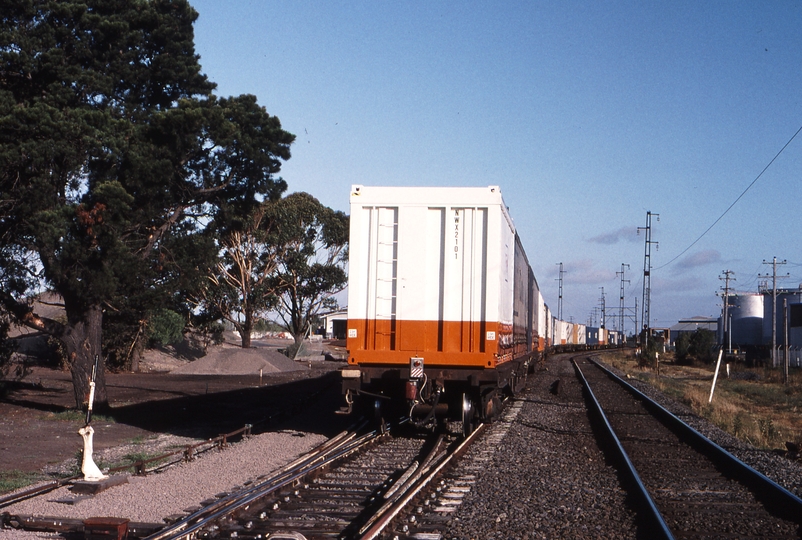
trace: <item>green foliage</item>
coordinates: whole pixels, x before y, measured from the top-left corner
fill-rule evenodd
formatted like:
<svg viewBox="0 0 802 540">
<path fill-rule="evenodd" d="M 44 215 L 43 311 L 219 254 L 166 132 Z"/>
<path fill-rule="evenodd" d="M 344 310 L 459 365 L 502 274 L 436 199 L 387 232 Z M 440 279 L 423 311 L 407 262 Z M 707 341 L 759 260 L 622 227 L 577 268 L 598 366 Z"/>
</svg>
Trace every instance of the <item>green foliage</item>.
<svg viewBox="0 0 802 540">
<path fill-rule="evenodd" d="M 186 324 L 185 319 L 179 314 L 168 309 L 156 310 L 148 319 L 147 328 L 147 335 L 151 343 L 163 345 L 167 345 L 179 343 L 183 340 L 183 334 Z"/>
<path fill-rule="evenodd" d="M 84 410 L 69 409 L 56 413 L 45 413 L 46 418 L 64 422 L 80 423 L 82 426 L 85 419 L 85 414 Z M 93 413 L 92 418 L 93 422 L 113 423 L 116 421 L 110 416 L 102 414 Z"/>
<path fill-rule="evenodd" d="M 283 198 L 266 200 L 247 214 L 226 210 L 219 213 L 214 225 L 221 233 L 221 257 L 199 302 L 207 317 L 220 317 L 230 322 L 242 337 L 243 348 L 250 345 L 250 336 L 260 316 L 272 310 L 277 312 L 285 328 L 299 339 L 305 333 L 311 319 L 322 309 L 331 305 L 331 295 L 344 288 L 347 278 L 343 267 L 347 259 L 348 217 L 341 212 L 336 212 L 320 204 L 318 200 L 306 193 L 295 193 Z"/>
<path fill-rule="evenodd" d="M 144 332 L 145 320 L 139 318 L 139 313 L 133 309 L 123 309 L 121 305 L 116 312 L 106 314 L 103 321 L 103 329 L 102 348 L 105 354 L 105 361 L 107 369 L 122 371 L 131 369 L 135 354 L 139 354 L 144 346 Z"/>
<path fill-rule="evenodd" d="M 704 363 L 709 363 L 714 361 L 716 357 L 715 347 L 716 345 L 715 333 L 706 329 L 698 329 L 691 333 L 687 332 L 680 333 L 675 344 L 675 351 L 677 362 L 682 365 L 689 365 L 696 361 Z"/>
<path fill-rule="evenodd" d="M 641 348 L 641 352 L 638 363 L 640 367 L 656 367 L 657 356 L 662 350 L 663 344 L 654 339 L 648 339 L 645 346 Z"/>
<path fill-rule="evenodd" d="M 60 369 L 64 370 L 69 369 L 69 362 L 64 344 L 59 340 L 51 336 L 47 340 L 47 346 L 49 350 L 49 361 Z"/>
<path fill-rule="evenodd" d="M 249 95 L 227 98 L 213 97 L 214 84 L 203 75 L 194 48 L 193 23 L 198 15 L 185 0 L 29 0 L 3 3 L 0 12 L 0 288 L 0 301 L 8 312 L 63 341 L 76 384 L 76 403 L 82 400 L 93 360 L 107 346 L 115 363 L 122 365 L 135 344 L 147 314 L 165 308 L 188 317 L 191 309 L 186 300 L 201 288 L 217 253 L 214 230 L 206 230 L 211 218 L 223 213 L 248 215 L 264 199 L 277 198 L 287 186 L 282 179 L 275 178 L 294 138 Z M 42 281 L 63 298 L 68 318 L 65 323 L 37 318 L 23 300 Z M 98 404 L 106 398 L 102 372 L 98 381 Z M 111 337 L 103 341 L 100 325 Z"/>
<path fill-rule="evenodd" d="M 8 338 L 8 331 L 10 326 L 9 319 L 1 310 L 0 312 L 0 377 L 4 377 L 8 375 L 12 368 L 10 364 L 12 356 L 16 349 L 16 342 Z"/>
<path fill-rule="evenodd" d="M 348 258 L 347 249 L 349 229 L 349 220 L 347 215 L 324 206 L 314 197 L 306 193 L 294 193 L 270 205 L 269 211 L 271 218 L 280 224 L 273 238 L 276 245 L 282 246 L 274 280 L 274 289 L 278 294 L 279 302 L 277 312 L 285 328 L 299 341 L 306 333 L 311 322 L 322 310 L 333 307 L 335 303 L 332 296 L 343 289 L 348 281 L 344 268 Z"/>
<path fill-rule="evenodd" d="M 688 354 L 692 356 L 699 361 L 705 363 L 710 363 L 715 361 L 716 357 L 716 337 L 713 331 L 705 329 L 698 329 L 691 334 L 688 350 Z"/>
<path fill-rule="evenodd" d="M 690 334 L 686 332 L 682 332 L 677 337 L 675 344 L 675 357 L 678 364 L 687 365 L 689 361 Z"/>
<path fill-rule="evenodd" d="M 219 322 L 212 322 L 201 326 L 200 330 L 204 337 L 208 342 L 210 344 L 218 345 L 224 343 L 224 336 L 225 326 Z"/>
</svg>

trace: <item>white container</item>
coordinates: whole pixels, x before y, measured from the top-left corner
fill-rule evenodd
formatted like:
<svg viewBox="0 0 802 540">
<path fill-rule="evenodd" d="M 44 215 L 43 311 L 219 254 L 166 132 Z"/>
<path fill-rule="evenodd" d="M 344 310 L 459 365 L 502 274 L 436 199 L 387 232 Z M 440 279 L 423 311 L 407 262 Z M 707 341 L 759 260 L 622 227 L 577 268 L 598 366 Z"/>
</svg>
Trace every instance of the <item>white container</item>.
<svg viewBox="0 0 802 540">
<path fill-rule="evenodd" d="M 351 192 L 348 307 L 348 363 L 363 365 L 407 365 L 412 357 L 424 357 L 427 365 L 494 368 L 513 359 L 513 299 L 515 275 L 515 229 L 498 187 L 375 187 L 354 185 Z"/>
</svg>

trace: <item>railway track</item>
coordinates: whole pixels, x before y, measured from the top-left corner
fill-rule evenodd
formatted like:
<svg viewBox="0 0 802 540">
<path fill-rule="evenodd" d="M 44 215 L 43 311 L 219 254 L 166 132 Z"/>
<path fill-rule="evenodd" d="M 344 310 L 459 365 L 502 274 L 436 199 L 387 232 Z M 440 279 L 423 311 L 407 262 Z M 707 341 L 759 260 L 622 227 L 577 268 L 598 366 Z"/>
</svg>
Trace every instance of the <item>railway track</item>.
<svg viewBox="0 0 802 540">
<path fill-rule="evenodd" d="M 233 538 L 294 539 L 353 538 L 366 539 L 379 538 L 420 494 L 484 431 L 481 425 L 472 435 L 464 439 L 460 433 L 438 434 L 409 433 L 402 436 L 392 436 L 386 430 L 375 430 L 359 436 L 357 430 L 345 432 L 275 473 L 218 500 L 149 536 L 146 540 L 163 540 L 183 538 Z"/>
<path fill-rule="evenodd" d="M 589 358 L 574 360 L 575 368 L 585 387 L 599 426 L 603 426 L 604 436 L 613 448 L 623 476 L 627 478 L 630 492 L 637 498 L 641 523 L 651 538 L 799 538 L 802 530 L 802 500 L 746 465 L 704 437 L 624 381 Z"/>
<path fill-rule="evenodd" d="M 507 402 L 503 413 L 492 425 L 482 424 L 474 435 L 483 430 L 482 436 L 471 446 L 466 445 L 459 451 L 460 457 L 458 465 L 449 469 L 434 482 L 427 491 L 419 491 L 410 501 L 400 519 L 394 521 L 387 537 L 400 540 L 441 540 L 448 537 L 448 522 L 457 512 L 464 499 L 481 476 L 498 457 L 498 450 L 509 430 L 523 407 L 523 401 L 511 400 Z"/>
</svg>

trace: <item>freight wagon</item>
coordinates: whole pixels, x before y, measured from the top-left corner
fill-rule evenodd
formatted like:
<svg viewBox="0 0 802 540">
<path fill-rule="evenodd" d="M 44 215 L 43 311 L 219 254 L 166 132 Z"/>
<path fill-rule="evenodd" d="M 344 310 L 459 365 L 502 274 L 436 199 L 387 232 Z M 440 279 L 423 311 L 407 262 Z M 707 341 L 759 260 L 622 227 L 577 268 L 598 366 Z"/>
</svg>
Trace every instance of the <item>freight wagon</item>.
<svg viewBox="0 0 802 540">
<path fill-rule="evenodd" d="M 532 356 L 546 345 L 545 320 L 537 310 L 542 298 L 498 186 L 475 188 L 418 188 L 353 186 L 351 193 L 347 343 L 348 367 L 342 371 L 344 392 L 349 406 L 357 394 L 372 398 L 376 409 L 403 402 L 413 417 L 423 416 L 425 421 L 437 414 L 462 418 L 467 426 L 476 419 L 489 419 L 499 411 L 501 392 L 515 392 L 524 380 Z"/>
</svg>

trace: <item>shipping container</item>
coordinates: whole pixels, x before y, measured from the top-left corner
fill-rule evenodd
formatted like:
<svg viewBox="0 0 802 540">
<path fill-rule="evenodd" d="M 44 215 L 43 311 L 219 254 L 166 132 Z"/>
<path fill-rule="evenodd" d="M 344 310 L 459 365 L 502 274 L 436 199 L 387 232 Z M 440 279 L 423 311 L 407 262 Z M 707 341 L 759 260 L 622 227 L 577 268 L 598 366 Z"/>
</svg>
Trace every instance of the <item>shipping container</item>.
<svg viewBox="0 0 802 540">
<path fill-rule="evenodd" d="M 457 188 L 439 187 L 373 187 L 357 185 L 351 191 L 347 344 L 350 364 L 408 364 L 411 356 L 424 357 L 427 365 L 493 368 L 513 359 L 516 348 L 526 343 L 527 272 L 522 267 L 516 275 L 515 263 L 525 264 L 526 259 L 498 187 Z M 516 317 L 519 329 L 514 332 Z"/>
</svg>

